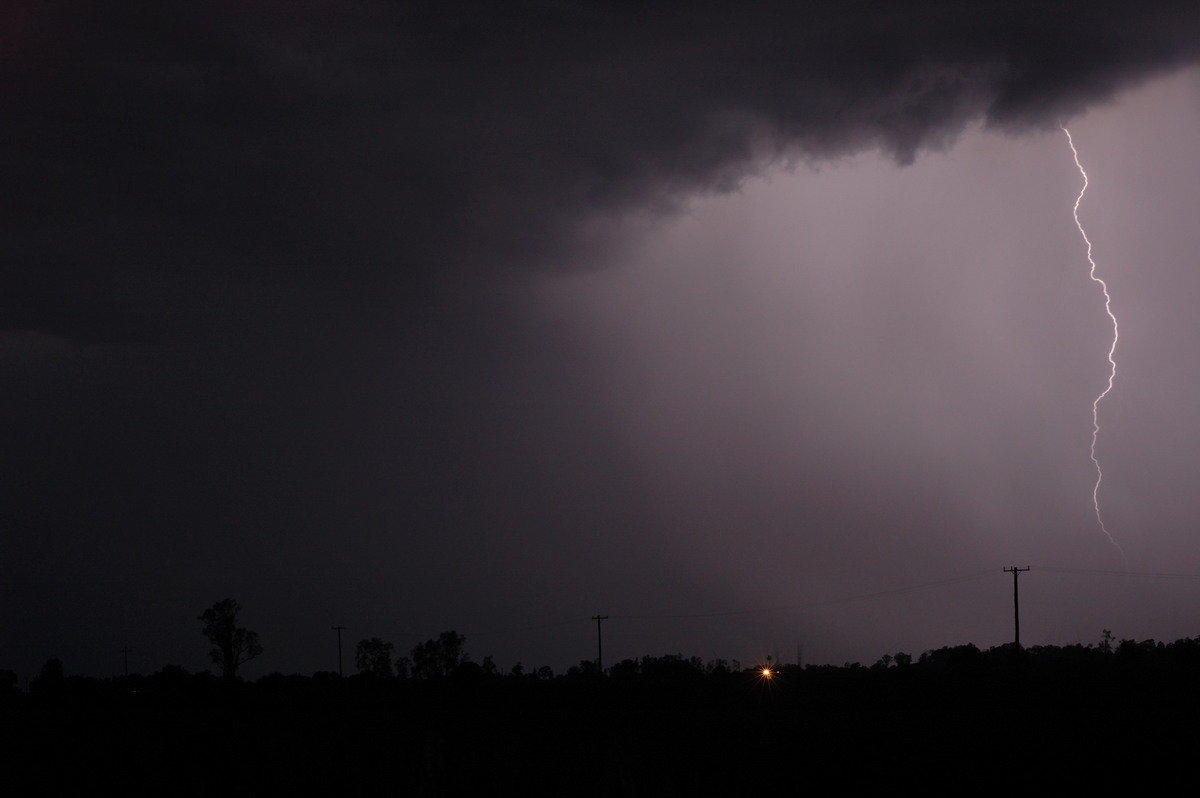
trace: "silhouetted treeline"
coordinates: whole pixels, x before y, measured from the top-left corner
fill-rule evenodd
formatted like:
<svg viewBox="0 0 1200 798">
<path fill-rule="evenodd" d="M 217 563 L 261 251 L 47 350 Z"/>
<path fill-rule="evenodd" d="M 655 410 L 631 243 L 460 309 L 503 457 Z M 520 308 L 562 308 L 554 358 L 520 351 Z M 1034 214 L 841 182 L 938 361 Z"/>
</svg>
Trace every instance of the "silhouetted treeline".
<svg viewBox="0 0 1200 798">
<path fill-rule="evenodd" d="M 103 793 L 193 795 L 302 792 L 306 794 L 661 796 L 684 795 L 759 796 L 768 790 L 789 794 L 859 789 L 977 790 L 982 784 L 1007 782 L 1029 792 L 1120 785 L 1158 789 L 1187 782 L 1198 736 L 1195 723 L 1200 707 L 1200 637 L 1168 643 L 1123 641 L 1117 645 L 979 649 L 971 645 L 943 648 L 920 656 L 888 655 L 871 666 L 776 666 L 769 675 L 737 664 L 671 655 L 620 661 L 601 674 L 587 661 L 556 677 L 548 669 L 499 671 L 490 661 L 448 660 L 393 676 L 369 666 L 356 676 L 271 674 L 249 683 L 169 666 L 149 676 L 97 679 L 68 676 L 52 660 L 23 692 L 10 672 L 0 672 L 0 689 L 8 783 L 23 785 L 21 794 Z"/>
</svg>

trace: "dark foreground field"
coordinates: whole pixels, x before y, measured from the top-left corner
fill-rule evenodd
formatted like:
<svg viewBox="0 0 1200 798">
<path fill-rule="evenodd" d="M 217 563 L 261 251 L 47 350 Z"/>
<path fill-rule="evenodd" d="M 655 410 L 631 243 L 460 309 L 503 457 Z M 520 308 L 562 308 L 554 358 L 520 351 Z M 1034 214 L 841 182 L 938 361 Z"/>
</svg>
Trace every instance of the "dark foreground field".
<svg viewBox="0 0 1200 798">
<path fill-rule="evenodd" d="M 838 792 L 863 786 L 888 791 L 1019 791 L 1027 793 L 1120 786 L 1160 790 L 1194 783 L 1200 701 L 1200 639 L 1166 644 L 1125 642 L 1111 651 L 1093 647 L 976 650 L 972 645 L 942 649 L 909 664 L 879 663 L 874 667 L 786 667 L 772 677 L 673 656 L 621 662 L 602 677 L 583 668 L 555 678 L 491 674 L 469 663 L 449 678 L 433 680 L 271 675 L 253 683 L 224 684 L 212 676 L 168 668 L 152 676 L 112 680 L 68 678 L 9 693 L 2 701 L 5 794 L 273 795 L 290 793 L 344 795 L 750 796 Z"/>
</svg>

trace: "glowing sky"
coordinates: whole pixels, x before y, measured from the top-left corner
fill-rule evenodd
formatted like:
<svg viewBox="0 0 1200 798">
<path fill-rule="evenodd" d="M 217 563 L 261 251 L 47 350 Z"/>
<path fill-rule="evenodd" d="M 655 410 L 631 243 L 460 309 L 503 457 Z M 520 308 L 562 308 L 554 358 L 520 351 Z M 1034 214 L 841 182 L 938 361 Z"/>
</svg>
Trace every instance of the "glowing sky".
<svg viewBox="0 0 1200 798">
<path fill-rule="evenodd" d="M 992 578 L 895 597 L 762 616 L 788 653 L 798 637 L 813 655 L 840 659 L 840 647 L 867 627 L 880 646 L 921 648 L 961 638 L 994 645 L 1010 634 L 1001 564 L 1030 564 L 1024 642 L 1091 641 L 1090 627 L 1116 623 L 1139 627 L 1132 638 L 1190 636 L 1192 582 L 1041 573 L 1039 566 L 1121 572 L 1126 567 L 1091 512 L 1090 405 L 1107 380 L 1108 324 L 1070 211 L 1081 184 L 1061 131 L 1009 139 L 974 131 L 948 152 L 926 155 L 905 169 L 872 155 L 767 176 L 732 196 L 701 201 L 689 216 L 652 235 L 620 268 L 555 281 L 549 305 L 581 323 L 609 371 L 610 405 L 639 467 L 676 519 L 671 542 L 691 569 L 731 591 L 730 608 L 788 606 L 994 570 Z M 1197 200 L 1197 165 L 1190 140 L 1200 121 L 1200 82 L 1188 72 L 1134 92 L 1072 124 L 1093 182 L 1081 212 L 1125 327 L 1116 390 L 1102 412 L 1103 508 L 1135 572 L 1188 572 L 1200 545 L 1189 532 L 1194 425 L 1187 418 L 1199 388 L 1188 365 L 1198 329 L 1188 330 L 1198 236 L 1186 219 Z M 930 636 L 921 644 L 909 644 L 914 624 Z M 973 631 L 986 616 L 991 637 Z"/>
</svg>

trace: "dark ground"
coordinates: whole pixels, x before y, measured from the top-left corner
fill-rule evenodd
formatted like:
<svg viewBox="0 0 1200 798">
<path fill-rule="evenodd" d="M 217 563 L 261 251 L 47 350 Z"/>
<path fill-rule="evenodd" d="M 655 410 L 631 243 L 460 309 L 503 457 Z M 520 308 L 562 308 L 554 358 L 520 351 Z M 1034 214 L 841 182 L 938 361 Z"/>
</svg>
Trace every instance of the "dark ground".
<svg viewBox="0 0 1200 798">
<path fill-rule="evenodd" d="M 620 662 L 601 677 L 585 665 L 559 677 L 495 674 L 469 662 L 447 679 L 269 675 L 254 683 L 225 684 L 218 678 L 167 667 L 152 676 L 105 680 L 71 677 L 34 680 L 29 691 L 9 690 L 2 705 L 5 780 L 21 795 L 98 794 L 212 795 L 273 794 L 402 795 L 751 796 L 865 788 L 944 792 L 993 786 L 1033 791 L 1124 786 L 1159 790 L 1191 783 L 1200 705 L 1200 642 L 1199 637 L 1168 644 L 1126 641 L 1110 650 L 1091 646 L 979 649 L 968 645 L 929 652 L 910 664 L 786 667 L 768 680 L 756 672 L 674 656 Z"/>
</svg>

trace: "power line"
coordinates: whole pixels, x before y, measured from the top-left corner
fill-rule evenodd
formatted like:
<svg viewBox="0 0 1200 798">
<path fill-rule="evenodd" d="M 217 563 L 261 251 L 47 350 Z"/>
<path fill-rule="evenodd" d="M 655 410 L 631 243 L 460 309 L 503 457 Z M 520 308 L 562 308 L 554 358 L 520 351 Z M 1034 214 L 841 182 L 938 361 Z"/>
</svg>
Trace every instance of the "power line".
<svg viewBox="0 0 1200 798">
<path fill-rule="evenodd" d="M 887 590 L 849 596 L 826 600 L 762 608 L 709 613 L 667 614 L 653 615 L 617 615 L 612 617 L 616 619 L 631 620 L 649 620 L 730 617 L 829 606 L 917 591 L 967 581 L 994 574 L 994 571 L 983 571 L 967 575 L 895 588 Z"/>
<path fill-rule="evenodd" d="M 1200 574 L 1184 573 L 1148 572 L 1099 570 L 1039 566 L 1039 571 L 1055 573 L 1078 575 L 1092 575 L 1122 577 L 1152 578 L 1159 579 L 1178 579 L 1192 581 L 1200 581 Z"/>
<path fill-rule="evenodd" d="M 833 606 L 911 593 L 960 583 L 995 575 L 994 569 L 882 590 L 814 601 L 764 607 L 701 613 L 625 614 L 605 616 L 615 620 L 674 620 L 737 617 Z M 1039 572 L 1056 574 L 1145 578 L 1152 579 L 1175 579 L 1189 581 L 1200 581 L 1200 574 L 1118 571 L 1039 566 Z M 581 625 L 590 620 L 596 620 L 592 617 L 575 617 L 497 629 L 468 631 L 467 636 L 473 639 Z M 406 631 L 405 636 L 421 636 Z"/>
</svg>

